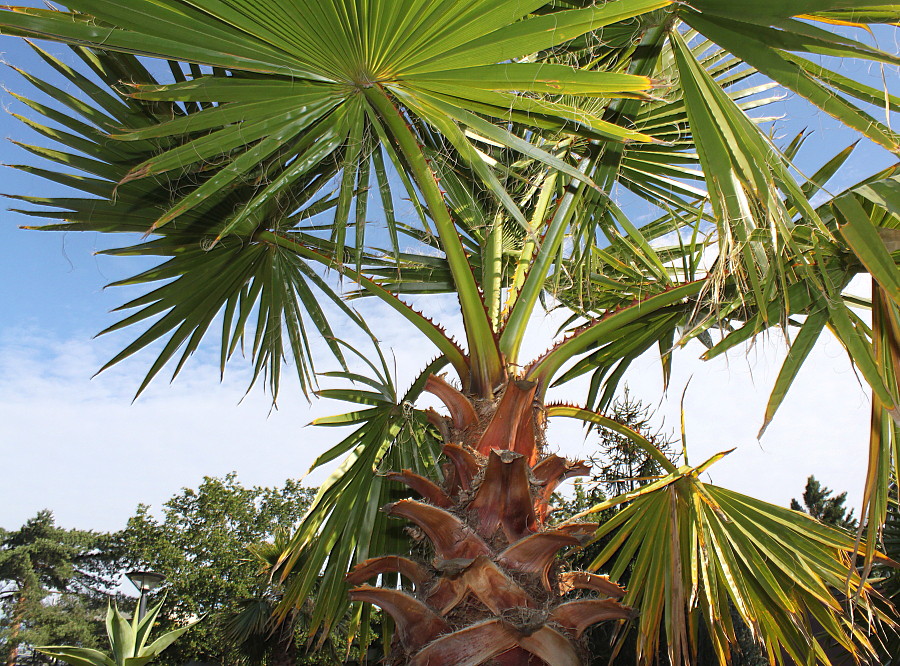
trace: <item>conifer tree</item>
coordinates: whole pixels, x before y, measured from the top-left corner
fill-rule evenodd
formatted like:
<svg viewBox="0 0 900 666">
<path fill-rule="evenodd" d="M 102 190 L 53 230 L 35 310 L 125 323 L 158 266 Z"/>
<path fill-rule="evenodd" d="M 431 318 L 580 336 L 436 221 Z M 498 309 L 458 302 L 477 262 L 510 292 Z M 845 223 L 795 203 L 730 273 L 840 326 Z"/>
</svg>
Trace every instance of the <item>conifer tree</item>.
<svg viewBox="0 0 900 666">
<path fill-rule="evenodd" d="M 802 497 L 803 505 L 795 499 L 791 499 L 791 509 L 804 512 L 821 522 L 851 531 L 856 530 L 858 523 L 853 516 L 853 509 L 848 509 L 844 507 L 847 496 L 847 491 L 834 496 L 832 490 L 824 486 L 813 475 L 809 475 Z"/>
</svg>

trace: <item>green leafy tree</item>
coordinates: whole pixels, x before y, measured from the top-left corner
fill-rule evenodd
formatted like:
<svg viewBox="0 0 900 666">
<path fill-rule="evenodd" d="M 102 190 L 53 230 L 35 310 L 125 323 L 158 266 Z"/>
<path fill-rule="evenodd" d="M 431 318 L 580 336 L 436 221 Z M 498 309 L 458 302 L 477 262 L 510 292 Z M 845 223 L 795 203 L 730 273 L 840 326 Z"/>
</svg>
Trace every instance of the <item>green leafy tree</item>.
<svg viewBox="0 0 900 666">
<path fill-rule="evenodd" d="M 247 549 L 251 545 L 271 539 L 277 530 L 289 528 L 302 518 L 312 497 L 312 491 L 289 479 L 281 488 L 243 487 L 233 472 L 223 478 L 206 477 L 196 489 L 184 489 L 164 504 L 160 518 L 154 517 L 149 506 L 141 505 L 120 536 L 130 567 L 150 569 L 166 576 L 165 584 L 154 594 L 166 594 L 168 601 L 166 610 L 158 619 L 164 628 L 178 627 L 184 618 L 206 616 L 210 618 L 182 639 L 162 656 L 162 662 L 181 665 L 191 660 L 225 662 L 235 657 L 223 637 L 220 614 L 230 610 L 245 599 L 252 598 L 268 586 L 267 578 L 260 577 L 258 564 Z"/>
<path fill-rule="evenodd" d="M 807 513 L 816 519 L 826 524 L 835 526 L 850 531 L 856 531 L 859 522 L 853 517 L 853 509 L 848 509 L 844 506 L 846 501 L 847 495 L 846 491 L 836 495 L 828 488 L 823 486 L 814 476 L 810 474 L 802 497 L 803 505 L 795 499 L 791 499 L 791 509 Z"/>
<path fill-rule="evenodd" d="M 102 646 L 104 633 L 104 604 L 108 605 L 110 598 L 67 591 L 44 600 L 40 608 L 36 608 L 31 618 L 29 644 L 34 645 L 70 645 L 88 648 L 98 648 Z"/>
<path fill-rule="evenodd" d="M 247 339 L 254 375 L 277 396 L 284 360 L 291 361 L 303 392 L 314 389 L 317 358 L 308 335 L 317 328 L 347 386 L 318 392 L 354 404 L 354 411 L 319 421 L 355 430 L 315 463 L 345 460 L 319 491 L 284 560 L 282 618 L 315 595 L 310 632 L 328 631 L 347 615 L 365 645 L 377 604 L 397 622 L 390 659 L 420 664 L 582 662 L 579 638 L 589 624 L 639 614 L 636 656 L 647 664 L 656 657 L 663 632 L 670 662 L 691 662 L 703 626 L 718 663 L 727 663 L 735 636 L 733 607 L 774 661 L 828 659 L 808 627 L 813 615 L 845 649 L 864 656 L 874 650 L 866 634 L 847 623 L 830 589 L 849 589 L 872 619 L 871 586 L 846 565 L 854 539 L 803 516 L 700 481 L 700 475 L 724 453 L 698 464 L 674 465 L 650 440 L 603 415 L 624 373 L 637 356 L 656 346 L 667 378 L 675 349 L 694 338 L 712 344 L 703 357 L 712 358 L 773 327 L 798 327 L 763 418 L 769 423 L 810 350 L 827 326 L 840 340 L 873 390 L 871 462 L 864 507 L 870 545 L 861 551 L 869 565 L 886 515 L 889 471 L 897 467 L 900 283 L 895 257 L 898 174 L 894 166 L 833 194 L 825 187 L 853 150 L 845 149 L 800 180 L 793 164 L 804 138 L 778 143 L 747 112 L 779 97 L 765 92 L 782 85 L 890 151 L 900 151 L 900 137 L 868 108 L 900 109 L 898 98 L 830 68 L 831 56 L 894 65 L 899 58 L 832 29 L 835 23 L 866 26 L 896 22 L 896 8 L 844 0 L 696 0 L 687 4 L 658 0 L 333 0 L 70 0 L 67 10 L 0 7 L 0 26 L 8 35 L 65 41 L 101 84 L 41 51 L 41 57 L 82 94 L 74 96 L 27 71 L 23 76 L 67 111 L 24 98 L 39 120 L 25 120 L 64 149 L 25 148 L 54 162 L 53 168 L 20 167 L 78 190 L 64 197 L 19 197 L 33 215 L 52 219 L 45 229 L 126 233 L 121 255 L 162 258 L 162 264 L 121 283 L 149 287 L 113 329 L 148 324 L 110 364 L 150 346 L 160 350 L 138 392 L 171 361 L 177 373 L 213 326 L 223 365 Z M 597 524 L 553 524 L 548 501 L 559 480 L 585 471 L 548 452 L 544 428 L 549 417 L 575 418 L 623 432 L 663 468 L 659 479 L 596 507 L 624 507 L 591 538 Z M 327 270 L 392 308 L 436 347 L 437 356 L 403 392 L 378 349 L 355 352 L 334 333 L 369 324 L 347 306 Z M 523 341 L 539 302 L 550 300 L 573 310 L 570 333 L 535 359 L 524 358 Z M 613 582 L 634 567 L 627 592 L 592 572 L 555 572 L 557 550 L 612 535 L 589 568 L 607 568 Z M 464 334 L 459 342 L 407 302 L 425 294 L 455 294 Z M 844 288 L 862 272 L 873 277 L 872 326 L 862 321 Z M 547 390 L 588 374 L 591 383 L 582 405 L 548 405 Z M 613 194 L 626 190 L 654 207 L 650 219 L 627 214 Z M 584 586 L 595 596 L 576 604 L 558 593 L 567 586 Z M 390 518 L 415 522 L 413 546 Z M 444 403 L 443 413 L 420 407 L 426 391 Z M 428 501 L 397 499 L 405 484 Z M 167 72 L 137 56 L 168 62 Z"/>
<path fill-rule="evenodd" d="M 164 592 L 169 595 L 169 610 L 158 617 L 162 627 L 175 628 L 182 626 L 185 618 L 210 614 L 210 620 L 161 658 L 168 663 L 180 664 L 190 660 L 219 659 L 236 656 L 223 639 L 220 615 L 273 584 L 259 570 L 247 548 L 298 522 L 309 503 L 312 492 L 289 480 L 283 488 L 243 488 L 233 473 L 222 479 L 207 477 L 197 490 L 186 489 L 166 503 L 161 521 L 154 518 L 148 506 L 141 506 L 124 531 L 110 535 L 57 528 L 49 512 L 42 512 L 17 533 L 6 533 L 1 558 L 6 574 L 37 557 L 44 560 L 36 569 L 54 574 L 53 580 L 45 578 L 33 591 L 25 585 L 25 605 L 17 635 L 20 643 L 35 645 L 70 645 L 93 650 L 103 645 L 106 628 L 103 619 L 114 593 L 124 571 L 148 566 L 169 576 Z M 7 631 L 13 634 L 17 594 L 24 587 L 8 577 L 5 591 Z"/>
</svg>

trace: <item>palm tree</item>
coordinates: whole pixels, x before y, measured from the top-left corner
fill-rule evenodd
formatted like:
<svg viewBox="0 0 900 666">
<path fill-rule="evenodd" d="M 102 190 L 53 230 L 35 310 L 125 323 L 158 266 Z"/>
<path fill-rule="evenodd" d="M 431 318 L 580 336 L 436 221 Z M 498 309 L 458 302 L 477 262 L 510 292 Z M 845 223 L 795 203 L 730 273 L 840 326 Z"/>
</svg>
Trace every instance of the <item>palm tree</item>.
<svg viewBox="0 0 900 666">
<path fill-rule="evenodd" d="M 259 585 L 255 595 L 233 600 L 231 608 L 221 611 L 215 619 L 222 628 L 225 641 L 236 649 L 240 662 L 250 664 L 267 664 L 271 666 L 295 666 L 299 664 L 324 664 L 339 663 L 344 651 L 339 631 L 332 630 L 323 636 L 313 650 L 308 642 L 304 651 L 298 643 L 298 638 L 307 633 L 306 627 L 314 609 L 311 598 L 296 608 L 292 608 L 288 618 L 280 622 L 276 612 L 284 591 L 280 570 L 290 539 L 289 530 L 279 529 L 275 533 L 272 541 L 250 544 L 247 548 L 253 561 L 257 566 Z"/>
<path fill-rule="evenodd" d="M 316 389 L 308 327 L 321 332 L 341 370 L 325 374 L 355 386 L 317 392 L 363 406 L 320 425 L 356 425 L 353 433 L 318 459 L 319 466 L 347 456 L 321 490 L 280 566 L 288 582 L 282 615 L 317 590 L 310 631 L 327 631 L 348 611 L 345 574 L 352 567 L 353 599 L 378 604 L 397 621 L 393 660 L 421 664 L 580 664 L 579 634 L 595 620 L 639 618 L 638 659 L 653 662 L 662 636 L 671 662 L 689 662 L 700 631 L 707 633 L 722 664 L 734 639 L 732 607 L 776 661 L 829 660 L 809 627 L 813 620 L 849 652 L 871 654 L 869 635 L 842 612 L 838 591 L 847 591 L 873 621 L 881 616 L 864 575 L 879 556 L 874 547 L 887 509 L 889 470 L 896 468 L 900 279 L 893 254 L 900 205 L 895 167 L 832 197 L 823 187 L 848 156 L 846 150 L 799 183 L 790 166 L 802 137 L 780 150 L 747 114 L 776 84 L 789 89 L 896 154 L 899 136 L 864 108 L 872 103 L 896 111 L 900 100 L 830 69 L 821 55 L 895 65 L 900 59 L 826 27 L 895 22 L 897 8 L 841 0 L 696 0 L 690 4 L 647 0 L 328 0 L 70 0 L 67 10 L 3 7 L 0 25 L 8 35 L 66 41 L 103 86 L 43 52 L 42 58 L 82 92 L 75 96 L 25 71 L 24 76 L 68 111 L 21 99 L 65 130 L 25 120 L 69 150 L 24 147 L 57 163 L 53 170 L 19 167 L 84 192 L 82 198 L 23 197 L 33 215 L 57 219 L 45 229 L 145 234 L 112 254 L 163 257 L 161 265 L 120 283 L 154 287 L 121 307 L 133 311 L 109 330 L 148 324 L 110 365 L 160 340 L 162 347 L 138 392 L 170 361 L 178 372 L 212 327 L 221 324 L 221 365 L 249 337 L 254 380 L 264 379 L 275 399 L 285 358 L 292 360 L 303 392 Z M 546 503 L 556 483 L 585 469 L 546 452 L 546 418 L 569 417 L 616 429 L 603 413 L 632 359 L 658 345 L 667 374 L 673 349 L 716 328 L 730 331 L 705 354 L 710 358 L 772 327 L 799 328 L 765 414 L 768 423 L 813 344 L 827 325 L 842 342 L 873 391 L 872 447 L 863 512 L 869 524 L 865 543 L 794 513 L 702 482 L 698 475 L 717 459 L 677 467 L 637 433 L 624 432 L 665 470 L 655 482 L 594 507 L 626 506 L 594 536 L 577 521 L 553 526 Z M 438 356 L 404 394 L 396 389 L 384 357 L 359 352 L 338 338 L 319 300 L 330 299 L 343 321 L 369 330 L 322 273 L 329 270 L 395 310 L 435 345 Z M 521 357 L 523 339 L 537 304 L 549 298 L 572 309 L 571 331 L 534 360 Z M 614 580 L 631 566 L 628 593 L 596 574 L 563 571 L 555 553 L 615 533 L 592 565 Z M 407 303 L 412 296 L 455 293 L 465 333 L 461 343 Z M 591 372 L 591 391 L 582 406 L 546 404 L 548 388 Z M 873 276 L 872 325 L 862 320 L 842 291 L 859 272 Z M 609 196 L 615 187 L 655 205 L 659 217 L 639 224 Z M 372 607 L 354 604 L 350 629 L 366 645 Z M 387 522 L 393 515 L 416 523 L 417 552 Z M 439 397 L 450 416 L 415 407 L 424 391 Z M 399 499 L 403 483 L 424 500 Z M 851 565 L 855 553 L 864 555 L 863 576 Z M 368 372 L 356 372 L 347 361 L 356 354 Z M 385 233 L 373 232 L 372 217 L 385 220 Z M 411 214 L 397 215 L 404 196 Z"/>
</svg>

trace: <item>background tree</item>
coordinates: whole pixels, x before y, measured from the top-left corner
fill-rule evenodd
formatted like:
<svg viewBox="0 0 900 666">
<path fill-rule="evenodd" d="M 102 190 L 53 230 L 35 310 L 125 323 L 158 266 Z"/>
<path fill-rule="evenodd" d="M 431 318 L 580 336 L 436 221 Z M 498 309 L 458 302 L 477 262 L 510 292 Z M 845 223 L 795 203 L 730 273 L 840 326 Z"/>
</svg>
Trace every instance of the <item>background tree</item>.
<svg viewBox="0 0 900 666">
<path fill-rule="evenodd" d="M 148 506 L 140 506 L 124 530 L 110 534 L 57 528 L 49 511 L 42 512 L 16 532 L 3 532 L 0 553 L 4 605 L 3 648 L 5 656 L 19 645 L 66 645 L 101 649 L 106 643 L 105 619 L 110 601 L 129 608 L 133 600 L 117 590 L 125 570 L 148 567 L 167 575 L 166 585 L 154 594 L 169 601 L 157 620 L 163 629 L 181 628 L 186 618 L 208 615 L 207 619 L 159 658 L 162 662 L 181 665 L 189 661 L 217 660 L 223 663 L 239 660 L 241 651 L 230 648 L 222 628 L 225 616 L 253 597 L 263 595 L 275 583 L 259 569 L 259 564 L 247 547 L 273 538 L 278 530 L 290 529 L 306 511 L 313 492 L 290 480 L 281 488 L 244 488 L 233 473 L 223 478 L 205 478 L 197 489 L 184 489 L 165 504 L 158 520 Z"/>
<path fill-rule="evenodd" d="M 280 619 L 276 611 L 290 576 L 284 581 L 280 575 L 290 540 L 289 530 L 277 529 L 271 541 L 251 545 L 248 549 L 258 568 L 257 573 L 262 582 L 256 595 L 234 601 L 217 619 L 222 628 L 223 637 L 230 643 L 241 660 L 249 664 L 268 664 L 272 666 L 319 665 L 325 666 L 341 663 L 361 663 L 358 649 L 347 649 L 346 626 L 338 625 L 329 632 L 310 635 L 309 626 L 315 608 L 311 599 L 292 610 L 286 618 Z M 375 662 L 382 656 L 377 649 L 370 648 L 367 655 Z"/>
<path fill-rule="evenodd" d="M 621 394 L 612 401 L 606 412 L 608 420 L 605 425 L 589 426 L 586 437 L 593 451 L 586 456 L 590 469 L 589 479 L 575 478 L 571 494 L 554 496 L 554 513 L 560 521 L 568 520 L 613 496 L 633 491 L 664 475 L 664 470 L 657 456 L 651 455 L 646 447 L 638 445 L 631 434 L 636 432 L 673 463 L 680 458 L 674 447 L 675 441 L 673 435 L 665 431 L 663 423 L 657 423 L 652 407 L 633 396 L 626 385 Z M 585 515 L 584 519 L 600 523 L 610 518 L 617 510 L 613 508 L 600 514 L 592 513 Z M 586 563 L 596 549 L 595 543 L 590 548 L 579 551 L 578 557 Z"/>
<path fill-rule="evenodd" d="M 239 658 L 223 637 L 220 614 L 232 610 L 245 599 L 253 598 L 264 591 L 269 584 L 267 578 L 259 576 L 259 566 L 246 547 L 274 538 L 277 529 L 287 529 L 299 522 L 308 507 L 314 492 L 289 479 L 281 488 L 243 487 L 233 472 L 222 478 L 206 477 L 196 489 L 184 489 L 163 505 L 160 518 L 154 516 L 149 506 L 141 505 L 119 537 L 130 567 L 150 569 L 166 576 L 165 584 L 154 593 L 157 598 L 165 593 L 167 600 L 159 619 L 163 629 L 176 627 L 187 618 L 209 615 L 208 620 L 200 624 L 159 658 L 161 663 L 178 666 L 191 660 L 225 663 Z"/>
<path fill-rule="evenodd" d="M 835 526 L 850 531 L 856 531 L 859 522 L 853 517 L 853 508 L 848 509 L 844 506 L 847 496 L 846 491 L 834 496 L 830 489 L 823 486 L 814 476 L 810 474 L 802 497 L 803 505 L 795 499 L 791 500 L 791 509 L 807 513 L 816 519 L 826 524 Z"/>
<path fill-rule="evenodd" d="M 96 643 L 95 636 L 100 626 L 98 613 L 105 611 L 106 596 L 115 584 L 112 573 L 116 566 L 116 549 L 110 550 L 111 540 L 105 535 L 79 530 L 67 530 L 57 526 L 50 510 L 43 510 L 17 530 L 9 532 L 0 529 L 0 597 L 3 606 L 1 644 L 8 666 L 15 664 L 20 646 L 64 642 L 74 642 L 92 646 Z"/>
<path fill-rule="evenodd" d="M 117 595 L 110 595 L 101 597 L 66 591 L 44 600 L 40 607 L 35 609 L 31 621 L 31 629 L 28 639 L 29 646 L 56 645 L 70 645 L 96 649 L 103 647 L 104 623 L 103 619 L 108 605 Z"/>
<path fill-rule="evenodd" d="M 198 620 L 189 621 L 163 635 L 151 637 L 161 605 L 161 603 L 147 610 L 145 614 L 139 611 L 143 603 L 139 602 L 134 611 L 128 616 L 121 612 L 115 604 L 109 603 L 104 621 L 109 649 L 107 653 L 78 645 L 63 645 L 41 646 L 37 648 L 40 652 L 72 666 L 108 666 L 130 664 L 147 664 L 153 661 L 175 641 L 192 628 Z"/>
<path fill-rule="evenodd" d="M 607 428 L 599 428 L 599 441 L 596 452 L 588 456 L 592 466 L 591 485 L 602 489 L 607 498 L 629 492 L 663 475 L 664 470 L 655 456 L 649 454 L 646 448 L 637 445 L 633 439 L 627 435 Z M 675 448 L 676 441 L 671 433 L 664 432 L 662 424 L 654 424 L 654 413 L 651 406 L 632 396 L 627 385 L 606 411 L 612 420 L 631 431 L 638 432 L 667 458 L 675 464 L 681 457 Z"/>
</svg>

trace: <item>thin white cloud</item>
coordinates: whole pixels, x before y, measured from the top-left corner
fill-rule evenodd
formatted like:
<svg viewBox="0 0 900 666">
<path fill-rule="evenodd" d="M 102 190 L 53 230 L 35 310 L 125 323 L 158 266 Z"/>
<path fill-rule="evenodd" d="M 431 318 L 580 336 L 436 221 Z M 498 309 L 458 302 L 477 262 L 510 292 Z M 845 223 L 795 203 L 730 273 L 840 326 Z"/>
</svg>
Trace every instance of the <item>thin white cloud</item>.
<svg viewBox="0 0 900 666">
<path fill-rule="evenodd" d="M 270 412 L 269 398 L 255 389 L 242 401 L 247 378 L 237 362 L 220 384 L 214 351 L 199 355 L 170 386 L 161 376 L 134 405 L 130 399 L 151 359 L 139 355 L 91 380 L 91 376 L 116 350 L 116 340 L 59 339 L 37 330 L 6 330 L 0 337 L 0 434 L 7 470 L 0 507 L 0 526 L 15 527 L 44 507 L 53 509 L 61 526 L 109 530 L 121 528 L 139 502 L 158 507 L 182 487 L 195 487 L 204 475 L 217 476 L 235 470 L 243 484 L 272 486 L 304 474 L 315 457 L 345 435 L 341 429 L 304 428 L 315 416 L 344 412 L 346 404 L 316 400 L 310 406 L 290 382 L 283 388 L 278 410 Z M 868 401 L 837 342 L 831 339 L 815 349 L 761 443 L 755 440 L 770 389 L 784 354 L 784 345 L 774 340 L 760 343 L 748 353 L 708 363 L 695 360 L 703 349 L 694 345 L 675 355 L 673 383 L 659 410 L 670 427 L 678 427 L 678 399 L 687 380 L 693 377 L 685 402 L 690 462 L 697 463 L 715 453 L 737 446 L 737 450 L 710 470 L 715 483 L 783 505 L 799 496 L 810 473 L 835 490 L 850 490 L 850 503 L 858 505 L 865 473 Z M 435 353 L 429 343 L 380 305 L 364 305 L 364 317 L 380 335 L 386 354 L 393 347 L 401 390 Z M 659 363 L 650 354 L 637 360 L 626 378 L 634 395 L 654 405 L 662 400 Z M 550 444 L 572 458 L 591 454 L 595 435 L 585 443 L 580 427 L 575 422 L 551 429 Z M 525 357 L 541 353 L 563 318 L 549 315 L 528 339 Z M 581 384 L 553 397 L 579 401 L 585 386 Z M 454 311 L 450 298 L 436 305 L 444 318 Z M 308 478 L 309 483 L 321 482 L 327 469 Z M 337 367 L 322 356 L 320 371 Z"/>
</svg>

